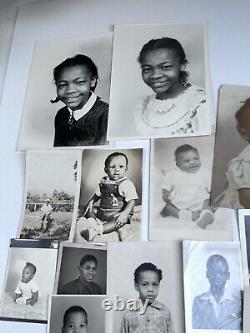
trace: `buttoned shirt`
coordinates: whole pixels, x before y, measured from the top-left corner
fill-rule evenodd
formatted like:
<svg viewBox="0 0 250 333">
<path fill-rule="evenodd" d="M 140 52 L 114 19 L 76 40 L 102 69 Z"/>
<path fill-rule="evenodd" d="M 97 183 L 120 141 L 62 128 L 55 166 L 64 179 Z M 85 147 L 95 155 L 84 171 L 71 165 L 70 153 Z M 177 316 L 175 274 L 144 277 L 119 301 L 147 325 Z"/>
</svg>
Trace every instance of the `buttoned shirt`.
<svg viewBox="0 0 250 333">
<path fill-rule="evenodd" d="M 155 300 L 153 303 L 148 305 L 144 314 L 141 314 L 141 307 L 136 310 L 127 310 L 124 316 L 121 327 L 120 333 L 174 333 L 174 329 L 170 312 L 164 304 L 159 302 Z"/>
<path fill-rule="evenodd" d="M 232 330 L 241 329 L 242 317 L 241 301 L 240 294 L 237 298 L 229 292 L 226 288 L 222 297 L 218 303 L 213 296 L 210 289 L 208 291 L 202 294 L 195 297 L 193 304 L 192 313 L 193 329 L 228 329 Z"/>
<path fill-rule="evenodd" d="M 101 288 L 97 283 L 93 282 L 85 283 L 79 278 L 78 278 L 64 285 L 60 293 L 59 291 L 58 294 L 75 294 L 90 295 L 92 294 L 99 295 L 103 294 Z"/>
</svg>

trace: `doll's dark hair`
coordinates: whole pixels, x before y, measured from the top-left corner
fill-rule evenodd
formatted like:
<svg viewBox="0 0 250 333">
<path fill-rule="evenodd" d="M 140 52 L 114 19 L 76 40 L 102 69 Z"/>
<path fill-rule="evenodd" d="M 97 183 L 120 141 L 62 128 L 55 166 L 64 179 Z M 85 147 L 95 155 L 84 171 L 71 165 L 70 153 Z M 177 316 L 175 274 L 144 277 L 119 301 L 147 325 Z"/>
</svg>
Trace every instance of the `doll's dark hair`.
<svg viewBox="0 0 250 333">
<path fill-rule="evenodd" d="M 139 282 L 140 274 L 143 272 L 147 271 L 151 271 L 155 272 L 158 276 L 159 280 L 159 283 L 162 279 L 162 270 L 157 268 L 155 265 L 149 262 L 144 262 L 146 263 L 143 263 L 135 269 L 134 276 L 134 282 L 137 283 Z"/>
<path fill-rule="evenodd" d="M 169 49 L 174 51 L 179 59 L 181 65 L 186 65 L 188 62 L 186 58 L 185 52 L 182 46 L 179 41 L 173 38 L 166 37 L 162 37 L 162 38 L 155 39 L 151 39 L 150 41 L 143 45 L 138 57 L 138 61 L 141 65 L 142 64 L 145 56 L 148 52 L 160 49 Z M 180 71 L 179 80 L 183 85 L 187 84 L 188 75 L 188 71 Z"/>
<path fill-rule="evenodd" d="M 97 260 L 95 256 L 90 254 L 86 254 L 88 255 L 83 256 L 80 261 L 80 266 L 82 266 L 86 263 L 84 262 L 90 261 L 94 262 L 97 267 Z"/>
<path fill-rule="evenodd" d="M 84 315 L 86 319 L 86 326 L 88 323 L 88 318 L 86 310 L 83 307 L 79 306 L 72 306 L 66 310 L 63 317 L 63 327 L 65 327 L 68 319 L 68 317 L 71 313 L 76 312 L 82 312 Z"/>
<path fill-rule="evenodd" d="M 91 74 L 91 78 L 96 78 L 96 81 L 95 86 L 90 88 L 90 89 L 93 93 L 97 85 L 98 77 L 98 71 L 97 67 L 90 57 L 87 56 L 82 54 L 78 54 L 73 57 L 70 57 L 66 59 L 54 68 L 53 73 L 54 81 L 56 85 L 58 81 L 61 73 L 63 69 L 79 65 L 86 66 L 89 71 Z M 55 103 L 59 101 L 59 100 L 58 96 L 55 100 L 51 100 L 51 103 Z"/>
<path fill-rule="evenodd" d="M 29 262 L 26 262 L 25 268 L 26 267 L 31 268 L 33 271 L 33 275 L 35 275 L 36 271 L 37 270 L 35 265 Z"/>
<path fill-rule="evenodd" d="M 199 152 L 198 149 L 188 144 L 183 144 L 185 145 L 178 146 L 175 151 L 174 153 L 175 155 L 175 159 L 177 160 L 178 155 L 181 153 L 189 151 L 192 151 L 198 154 L 199 156 Z"/>
<path fill-rule="evenodd" d="M 115 152 L 109 155 L 108 156 L 105 160 L 104 164 L 106 168 L 109 166 L 110 162 L 112 159 L 113 158 L 119 156 L 123 156 L 125 158 L 126 162 L 126 166 L 128 166 L 128 160 L 127 156 L 123 153 L 119 152 Z"/>
</svg>

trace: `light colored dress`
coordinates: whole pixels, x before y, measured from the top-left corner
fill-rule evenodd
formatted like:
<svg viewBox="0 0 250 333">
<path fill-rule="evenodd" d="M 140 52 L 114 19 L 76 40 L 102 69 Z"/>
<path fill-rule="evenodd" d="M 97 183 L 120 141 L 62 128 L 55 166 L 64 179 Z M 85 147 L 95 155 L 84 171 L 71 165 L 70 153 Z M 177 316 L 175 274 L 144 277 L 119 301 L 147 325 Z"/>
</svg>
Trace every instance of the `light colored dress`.
<svg viewBox="0 0 250 333">
<path fill-rule="evenodd" d="M 226 190 L 215 200 L 215 205 L 227 208 L 238 209 L 245 208 L 240 204 L 239 199 L 239 194 L 238 190 L 242 188 L 250 188 L 250 145 L 247 145 L 239 155 L 233 159 L 228 163 L 228 170 L 226 174 L 226 177 L 228 181 L 228 186 Z"/>
<path fill-rule="evenodd" d="M 198 87 L 190 84 L 188 84 L 183 93 L 177 97 L 164 100 L 157 99 L 155 93 L 142 99 L 138 104 L 135 113 L 135 124 L 137 131 L 145 137 L 161 137 L 203 135 L 210 133 L 208 110 L 206 102 L 206 95 L 204 89 Z"/>
</svg>

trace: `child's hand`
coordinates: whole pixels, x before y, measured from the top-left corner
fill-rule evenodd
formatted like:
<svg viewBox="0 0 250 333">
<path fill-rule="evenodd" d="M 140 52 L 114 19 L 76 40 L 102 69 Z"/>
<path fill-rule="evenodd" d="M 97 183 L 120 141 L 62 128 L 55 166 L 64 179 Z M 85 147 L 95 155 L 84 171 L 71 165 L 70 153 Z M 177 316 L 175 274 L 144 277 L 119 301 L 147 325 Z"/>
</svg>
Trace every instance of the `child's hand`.
<svg viewBox="0 0 250 333">
<path fill-rule="evenodd" d="M 192 211 L 192 220 L 195 221 L 200 217 L 201 211 L 202 210 L 198 210 L 196 211 Z"/>
<path fill-rule="evenodd" d="M 126 224 L 128 220 L 128 214 L 124 212 L 122 212 L 120 213 L 115 215 L 115 217 L 117 216 L 115 223 L 115 226 L 118 228 L 120 228 Z"/>
</svg>

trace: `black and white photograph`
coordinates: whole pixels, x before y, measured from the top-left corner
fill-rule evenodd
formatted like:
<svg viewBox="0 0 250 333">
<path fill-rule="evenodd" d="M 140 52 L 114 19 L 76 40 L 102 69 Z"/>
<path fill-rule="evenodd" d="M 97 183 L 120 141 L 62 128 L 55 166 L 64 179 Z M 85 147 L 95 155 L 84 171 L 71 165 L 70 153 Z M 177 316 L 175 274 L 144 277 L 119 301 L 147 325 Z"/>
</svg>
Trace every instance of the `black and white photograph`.
<svg viewBox="0 0 250 333">
<path fill-rule="evenodd" d="M 80 150 L 41 150 L 37 151 L 28 151 L 26 155 L 26 173 L 23 210 L 19 227 L 18 237 L 28 239 L 48 239 L 68 240 L 73 239 L 77 214 L 81 177 L 81 159 L 82 155 Z"/>
<path fill-rule="evenodd" d="M 250 208 L 250 127 L 250 86 L 223 85 L 219 91 L 218 117 L 215 146 L 211 199 L 214 206 L 224 207 L 236 209 L 245 209 Z"/>
<path fill-rule="evenodd" d="M 1 302 L 0 315 L 1 320 L 29 321 L 34 322 L 46 323 L 48 318 L 48 304 L 49 296 L 52 294 L 56 270 L 56 266 L 58 250 L 58 241 L 52 240 L 27 240 L 11 239 L 10 244 L 7 270 L 5 284 L 3 290 Z"/>
<path fill-rule="evenodd" d="M 194 332 L 202 330 L 208 332 L 220 330 L 224 332 L 242 332 L 242 312 L 243 281 L 241 255 L 239 242 L 213 242 L 191 241 L 183 241 L 184 281 L 185 313 L 186 332 Z"/>
<path fill-rule="evenodd" d="M 80 244 L 65 242 L 61 242 L 59 252 L 58 265 L 55 283 L 54 293 L 68 295 L 106 295 L 107 271 L 107 255 L 106 246 L 94 246 L 88 245 L 88 246 Z"/>
<path fill-rule="evenodd" d="M 184 308 L 182 278 L 182 251 L 180 242 L 135 242 L 131 243 L 108 243 L 108 299 L 112 301 L 114 305 L 108 317 L 109 332 L 115 333 L 118 332 L 124 333 L 131 332 L 152 332 L 183 333 L 185 329 L 184 326 Z M 117 301 L 119 304 L 119 311 L 116 306 Z M 117 258 L 119 258 L 119 265 L 117 265 Z"/>
<path fill-rule="evenodd" d="M 150 190 L 150 214 L 149 237 L 152 240 L 169 240 L 173 239 L 178 240 L 182 239 L 211 240 L 217 239 L 232 240 L 232 231 L 231 222 L 234 211 L 223 209 L 214 210 L 210 205 L 210 197 L 212 170 L 214 142 L 214 135 L 207 136 L 188 138 L 179 138 L 157 139 L 152 140 L 151 149 L 151 166 L 150 179 L 151 183 Z"/>
<path fill-rule="evenodd" d="M 239 230 L 241 246 L 242 261 L 244 278 L 244 286 L 249 289 L 250 271 L 250 210 L 248 209 L 241 209 L 239 210 L 238 211 L 238 216 Z"/>
<path fill-rule="evenodd" d="M 105 331 L 106 319 L 105 321 L 106 315 L 105 311 L 102 306 L 102 303 L 106 296 L 73 296 L 53 295 L 51 299 L 50 306 L 50 315 L 48 329 L 47 333 L 70 333 L 74 332 L 85 333 L 104 333 Z"/>
<path fill-rule="evenodd" d="M 250 328 L 250 319 L 249 315 L 250 309 L 250 290 L 249 288 L 245 288 L 247 289 L 244 289 L 244 295 L 243 318 L 243 332 L 245 333 L 249 332 Z"/>
<path fill-rule="evenodd" d="M 209 103 L 209 77 L 208 72 L 206 26 L 203 22 L 190 24 L 154 24 L 114 25 L 114 38 L 109 121 L 108 128 L 108 139 L 113 140 L 123 138 L 158 138 L 203 135 L 210 134 L 210 118 L 209 111 L 211 107 Z"/>
<path fill-rule="evenodd" d="M 17 148 L 21 150 L 44 148 L 78 146 L 91 146 L 107 144 L 107 127 L 109 104 L 109 98 L 111 67 L 112 33 L 84 37 L 77 37 L 70 39 L 60 39 L 35 42 L 34 51 L 26 95 Z"/>
<path fill-rule="evenodd" d="M 79 242 L 94 242 L 123 241 L 130 241 L 140 239 L 142 220 L 142 193 L 143 171 L 143 148 L 128 149 L 120 148 L 100 148 L 98 149 L 87 149 L 83 151 L 82 160 L 82 176 L 79 206 L 79 218 L 76 225 L 75 241 Z"/>
</svg>

